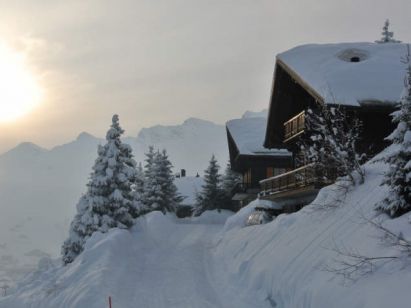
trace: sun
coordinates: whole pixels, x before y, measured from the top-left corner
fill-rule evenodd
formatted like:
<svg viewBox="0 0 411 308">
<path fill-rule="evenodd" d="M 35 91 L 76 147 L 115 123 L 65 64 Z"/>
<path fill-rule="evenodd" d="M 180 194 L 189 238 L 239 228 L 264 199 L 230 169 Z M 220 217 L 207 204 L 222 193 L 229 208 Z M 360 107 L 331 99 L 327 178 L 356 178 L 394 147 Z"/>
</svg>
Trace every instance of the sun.
<svg viewBox="0 0 411 308">
<path fill-rule="evenodd" d="M 29 113 L 41 100 L 41 90 L 36 80 L 26 64 L 24 55 L 13 50 L 4 43 L 0 41 L 0 123 L 11 122 L 16 120 Z"/>
</svg>

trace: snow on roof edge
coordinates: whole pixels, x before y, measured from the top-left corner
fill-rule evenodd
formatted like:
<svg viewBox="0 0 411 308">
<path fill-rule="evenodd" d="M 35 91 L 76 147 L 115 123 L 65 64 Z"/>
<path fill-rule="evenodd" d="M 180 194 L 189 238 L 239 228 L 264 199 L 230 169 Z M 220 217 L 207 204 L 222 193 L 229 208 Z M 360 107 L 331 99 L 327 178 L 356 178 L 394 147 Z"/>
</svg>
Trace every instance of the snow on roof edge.
<svg viewBox="0 0 411 308">
<path fill-rule="evenodd" d="M 403 81 L 407 65 L 400 61 L 406 53 L 406 43 L 393 43 L 381 44 L 364 42 L 354 43 L 316 44 L 300 45 L 281 53 L 276 56 L 277 62 L 285 64 L 285 69 L 295 74 L 306 89 L 307 85 L 316 97 L 329 104 L 334 103 L 353 106 L 392 105 L 399 101 L 403 86 Z M 354 58 L 358 58 L 359 62 L 350 62 Z"/>
</svg>

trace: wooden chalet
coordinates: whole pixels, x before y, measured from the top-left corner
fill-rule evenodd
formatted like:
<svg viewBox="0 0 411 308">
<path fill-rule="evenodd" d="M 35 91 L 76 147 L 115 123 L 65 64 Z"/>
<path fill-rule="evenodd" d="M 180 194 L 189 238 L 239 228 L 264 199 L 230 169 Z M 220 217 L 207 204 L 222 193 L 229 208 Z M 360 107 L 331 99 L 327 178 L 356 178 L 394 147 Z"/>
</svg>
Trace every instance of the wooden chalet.
<svg viewBox="0 0 411 308">
<path fill-rule="evenodd" d="M 339 106 L 346 109 L 348 113 L 359 118 L 363 125 L 359 145 L 361 151 L 371 155 L 381 151 L 386 145 L 384 139 L 393 129 L 390 115 L 398 103 L 404 86 L 404 79 L 406 66 L 401 60 L 408 50 L 405 44 L 347 43 L 340 44 L 304 45 L 279 54 L 276 60 L 264 145 L 267 149 L 286 148 L 293 153 L 292 170 L 260 181 L 261 189 L 260 197 L 282 203 L 288 211 L 293 211 L 312 201 L 320 188 L 331 183 L 322 181 L 324 173 L 329 173 L 328 178 L 332 179 L 332 170 L 319 170 L 312 164 L 306 165 L 300 164 L 296 158 L 301 154 L 296 144 L 297 139 L 310 137 L 305 130 L 305 111 L 309 108 L 314 108 L 320 104 Z"/>
<path fill-rule="evenodd" d="M 262 146 L 264 139 L 264 134 L 266 127 L 267 119 L 262 117 L 253 117 L 231 120 L 226 123 L 226 127 L 230 158 L 230 162 L 232 170 L 241 174 L 242 180 L 234 189 L 232 193 L 233 199 L 240 207 L 245 205 L 256 198 L 261 189 L 260 181 L 268 177 L 283 173 L 292 167 L 292 154 L 285 149 L 267 149 Z"/>
</svg>

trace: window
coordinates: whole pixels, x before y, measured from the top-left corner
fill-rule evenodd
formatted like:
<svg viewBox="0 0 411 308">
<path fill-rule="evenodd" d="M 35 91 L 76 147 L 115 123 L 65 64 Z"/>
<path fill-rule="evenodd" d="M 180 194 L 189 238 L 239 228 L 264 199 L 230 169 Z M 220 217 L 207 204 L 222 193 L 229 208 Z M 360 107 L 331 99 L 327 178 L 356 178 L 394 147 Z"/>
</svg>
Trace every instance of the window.
<svg viewBox="0 0 411 308">
<path fill-rule="evenodd" d="M 248 169 L 243 175 L 243 183 L 247 184 L 251 184 L 251 169 Z"/>
</svg>

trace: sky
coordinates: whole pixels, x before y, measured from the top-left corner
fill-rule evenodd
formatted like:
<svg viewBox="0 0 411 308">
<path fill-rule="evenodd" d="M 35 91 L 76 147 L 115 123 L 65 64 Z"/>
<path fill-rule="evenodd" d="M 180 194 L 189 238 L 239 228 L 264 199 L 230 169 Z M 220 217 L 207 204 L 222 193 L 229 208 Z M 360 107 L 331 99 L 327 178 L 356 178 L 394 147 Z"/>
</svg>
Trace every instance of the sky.
<svg viewBox="0 0 411 308">
<path fill-rule="evenodd" d="M 384 20 L 389 17 L 395 37 L 405 42 L 411 42 L 411 0 L 313 0 L 309 1 L 281 0 L 128 0 L 111 1 L 91 0 L 86 1 L 34 0 L 10 1 L 0 0 L 0 39 L 17 53 L 24 55 L 27 67 L 38 83 L 43 93 L 40 103 L 29 113 L 14 122 L 0 123 L 0 154 L 23 141 L 30 141 L 47 148 L 70 141 L 83 131 L 102 137 L 109 126 L 112 114 L 118 113 L 127 135 L 136 136 L 141 128 L 159 124 L 178 124 L 190 117 L 196 117 L 222 124 L 230 119 L 239 117 L 247 110 L 257 111 L 268 107 L 276 54 L 300 44 L 366 41 L 378 40 Z"/>
</svg>

